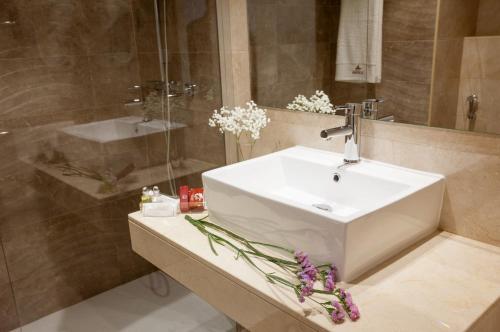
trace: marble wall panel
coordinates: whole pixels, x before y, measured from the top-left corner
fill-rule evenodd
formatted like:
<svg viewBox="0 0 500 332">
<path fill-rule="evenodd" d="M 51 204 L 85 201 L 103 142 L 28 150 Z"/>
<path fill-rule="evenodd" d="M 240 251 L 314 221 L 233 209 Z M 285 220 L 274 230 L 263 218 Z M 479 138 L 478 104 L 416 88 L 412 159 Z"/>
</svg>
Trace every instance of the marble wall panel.
<svg viewBox="0 0 500 332">
<path fill-rule="evenodd" d="M 11 287 L 10 281 L 4 256 L 3 247 L 0 246 L 0 331 L 10 331 L 18 326 L 18 319 L 13 295 Z"/>
<path fill-rule="evenodd" d="M 298 94 L 312 95 L 317 89 L 330 93 L 334 71 L 332 60 L 332 54 L 336 52 L 336 45 L 339 10 L 339 1 L 279 1 L 247 1 L 248 9 L 252 86 L 252 97 L 257 103 L 267 106 L 284 108 Z"/>
<path fill-rule="evenodd" d="M 24 1 L 6 0 L 0 3 L 0 21 L 4 23 L 8 21 L 15 24 L 3 24 L 0 29 L 0 45 L 2 45 L 2 49 L 0 52 L 0 58 L 25 58 L 36 57 L 40 55 L 35 36 L 35 27 L 26 9 Z"/>
<path fill-rule="evenodd" d="M 110 202 L 103 205 L 72 212 L 27 225 L 13 225 L 4 231 L 4 245 L 12 283 L 18 304 L 21 323 L 25 324 L 42 316 L 70 305 L 151 271 L 151 265 L 132 253 L 128 237 L 127 214 L 137 209 L 137 194 L 132 197 Z"/>
<path fill-rule="evenodd" d="M 477 36 L 496 36 L 500 35 L 500 21 L 497 19 L 500 15 L 500 3 L 496 0 L 479 0 L 478 17 L 477 15 L 478 21 L 476 31 Z"/>
<path fill-rule="evenodd" d="M 384 4 L 383 33 L 383 71 L 381 84 L 353 84 L 334 81 L 340 3 L 336 1 L 248 1 L 252 79 L 252 98 L 262 105 L 283 108 L 298 94 L 310 95 L 319 89 L 327 92 L 336 105 L 371 98 L 383 98 L 387 101 L 383 106 L 384 114 L 394 115 L 398 121 L 424 124 L 428 123 L 429 95 L 432 73 L 437 0 L 399 1 L 386 0 Z M 401 96 L 401 86 L 418 86 L 417 96 Z"/>
<path fill-rule="evenodd" d="M 18 325 L 10 291 L 12 285 L 19 308 L 19 322 L 23 324 L 151 271 L 153 267 L 130 251 L 126 213 L 137 210 L 137 197 L 128 197 L 127 193 L 119 192 L 105 200 L 98 200 L 70 181 L 71 185 L 39 169 L 36 164 L 41 155 L 55 156 L 55 151 L 66 151 L 73 161 L 92 159 L 101 167 L 105 160 L 131 162 L 144 166 L 165 162 L 163 158 L 154 158 L 153 149 L 146 141 L 118 143 L 100 151 L 103 155 L 100 162 L 90 156 L 89 149 L 96 149 L 77 140 L 65 139 L 58 134 L 64 127 L 134 114 L 142 116 L 142 111 L 124 107 L 124 103 L 141 96 L 141 92 L 130 87 L 143 81 L 157 79 L 157 67 L 145 65 L 157 61 L 153 11 L 144 4 L 152 1 L 106 0 L 33 1 L 23 0 L 6 0 L 0 2 L 0 22 L 10 21 L 15 24 L 0 24 L 0 129 L 9 133 L 1 136 L 0 192 L 0 238 L 5 249 L 6 263 L 12 273 L 11 280 L 5 280 L 5 262 L 0 261 L 0 331 L 9 331 Z M 196 36 L 188 46 L 201 53 L 208 44 L 207 40 L 197 43 L 204 29 L 204 25 L 194 32 Z M 193 1 L 189 9 L 194 12 L 200 2 Z M 203 73 L 207 78 L 216 71 Z"/>
<path fill-rule="evenodd" d="M 375 94 L 367 96 L 385 99 L 380 115 L 393 115 L 398 122 L 421 124 L 428 124 L 429 106 L 434 46 L 435 25 L 437 10 L 437 0 L 400 1 L 386 0 L 384 4 L 383 31 L 383 63 L 382 82 L 374 86 Z"/>
<path fill-rule="evenodd" d="M 413 41 L 432 40 L 434 36 L 437 0 L 423 0 L 411 1 L 389 0 L 384 0 L 383 36 L 384 42 L 395 41 Z"/>
</svg>

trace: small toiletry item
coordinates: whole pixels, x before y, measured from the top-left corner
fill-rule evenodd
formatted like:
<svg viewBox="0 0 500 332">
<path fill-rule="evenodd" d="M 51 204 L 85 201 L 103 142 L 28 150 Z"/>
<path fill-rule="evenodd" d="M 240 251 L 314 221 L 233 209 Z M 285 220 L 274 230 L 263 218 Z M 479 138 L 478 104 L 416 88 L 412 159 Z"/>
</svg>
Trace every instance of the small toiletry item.
<svg viewBox="0 0 500 332">
<path fill-rule="evenodd" d="M 181 186 L 179 190 L 180 208 L 181 212 L 184 213 L 189 212 L 189 190 L 188 186 Z"/>
<path fill-rule="evenodd" d="M 142 212 L 143 216 L 148 217 L 173 217 L 177 215 L 176 210 L 175 212 L 176 207 L 174 204 L 168 203 L 163 203 L 159 202 L 161 203 L 144 203 L 143 206 L 143 210 Z"/>
<path fill-rule="evenodd" d="M 202 188 L 192 188 L 189 192 L 189 207 L 191 211 L 199 212 L 204 211 L 204 189 Z"/>
<path fill-rule="evenodd" d="M 159 202 L 160 200 L 160 191 L 158 186 L 154 186 L 152 190 L 153 192 L 152 202 Z"/>
<path fill-rule="evenodd" d="M 175 198 L 164 195 L 160 195 L 159 201 L 163 203 L 168 203 L 174 206 L 176 214 L 178 214 L 181 212 L 180 207 L 180 200 L 179 198 Z"/>
<path fill-rule="evenodd" d="M 146 187 L 143 187 L 142 191 L 141 200 L 139 205 L 141 212 L 144 203 L 150 203 L 152 200 L 148 193 L 149 191 L 150 190 Z"/>
</svg>

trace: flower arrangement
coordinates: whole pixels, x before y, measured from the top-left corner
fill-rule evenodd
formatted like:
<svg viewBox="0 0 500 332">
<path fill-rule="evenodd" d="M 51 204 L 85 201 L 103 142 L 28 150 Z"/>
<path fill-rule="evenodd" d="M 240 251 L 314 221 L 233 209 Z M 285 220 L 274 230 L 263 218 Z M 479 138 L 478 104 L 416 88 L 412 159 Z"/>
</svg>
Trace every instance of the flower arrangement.
<svg viewBox="0 0 500 332">
<path fill-rule="evenodd" d="M 296 96 L 292 103 L 288 104 L 287 108 L 288 110 L 305 112 L 309 112 L 325 114 L 335 114 L 335 111 L 331 102 L 327 94 L 324 93 L 324 91 L 317 91 L 309 99 L 303 95 Z"/>
<path fill-rule="evenodd" d="M 319 305 L 327 312 L 334 323 L 338 324 L 344 322 L 346 317 L 355 322 L 360 316 L 360 312 L 357 306 L 353 301 L 351 294 L 344 289 L 337 286 L 337 268 L 332 264 L 327 264 L 315 266 L 310 260 L 307 254 L 301 251 L 293 250 L 270 244 L 248 240 L 220 226 L 206 220 L 208 215 L 200 219 L 195 219 L 186 214 L 185 219 L 198 229 L 201 233 L 207 237 L 212 252 L 217 255 L 215 244 L 227 247 L 236 253 L 235 259 L 241 258 L 257 270 L 272 284 L 279 284 L 293 289 L 300 303 L 305 302 L 307 298 Z M 276 266 L 284 273 L 280 275 L 275 271 L 267 272 L 257 264 L 256 259 L 263 260 Z M 266 253 L 266 248 L 276 249 L 283 252 L 284 256 L 276 256 Z M 332 296 L 333 298 L 327 301 L 317 299 L 314 296 L 319 294 L 325 296 Z"/>
<path fill-rule="evenodd" d="M 243 134 L 248 134 L 251 142 L 249 157 L 251 156 L 254 144 L 260 137 L 260 133 L 261 129 L 265 128 L 270 121 L 266 114 L 266 110 L 258 107 L 253 101 L 246 102 L 246 107 L 235 107 L 231 109 L 223 107 L 219 110 L 215 110 L 208 122 L 210 127 L 218 127 L 221 134 L 222 133 L 230 133 L 235 135 L 237 144 L 238 156 L 240 160 L 244 159 L 241 144 L 241 139 Z"/>
</svg>

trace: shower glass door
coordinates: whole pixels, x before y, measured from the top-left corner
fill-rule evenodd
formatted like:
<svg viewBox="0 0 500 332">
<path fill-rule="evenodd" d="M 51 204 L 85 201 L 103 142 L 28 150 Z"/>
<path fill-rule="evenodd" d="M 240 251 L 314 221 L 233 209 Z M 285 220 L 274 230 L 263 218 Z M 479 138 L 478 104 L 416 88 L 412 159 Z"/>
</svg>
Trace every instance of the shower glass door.
<svg viewBox="0 0 500 332">
<path fill-rule="evenodd" d="M 201 186 L 201 172 L 225 164 L 224 138 L 206 124 L 212 110 L 222 107 L 215 0 L 36 0 L 1 0 L 0 5 L 0 297 L 0 332 L 9 331 L 155 270 L 152 266 L 131 250 L 126 214 L 137 210 L 141 188 L 156 185 L 165 193 L 174 194 L 180 185 Z"/>
</svg>

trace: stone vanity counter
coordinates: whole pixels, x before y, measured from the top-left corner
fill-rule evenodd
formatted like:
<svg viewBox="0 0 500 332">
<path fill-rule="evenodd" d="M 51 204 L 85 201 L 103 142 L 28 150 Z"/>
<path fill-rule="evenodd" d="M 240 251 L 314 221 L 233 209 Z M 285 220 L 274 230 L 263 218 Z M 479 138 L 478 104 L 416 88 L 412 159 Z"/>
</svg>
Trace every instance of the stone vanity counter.
<svg viewBox="0 0 500 332">
<path fill-rule="evenodd" d="M 354 283 L 343 286 L 349 289 L 361 311 L 361 319 L 356 322 L 347 321 L 340 325 L 334 325 L 324 311 L 307 301 L 301 305 L 292 290 L 268 283 L 262 276 L 242 260 L 235 260 L 232 252 L 225 248 L 217 248 L 219 255 L 215 256 L 211 251 L 206 237 L 185 220 L 183 215 L 172 218 L 147 218 L 137 212 L 129 215 L 129 223 L 133 249 L 140 255 L 183 284 L 218 309 L 252 331 L 371 331 L 454 331 L 500 331 L 500 248 L 445 232 L 438 233 L 387 262 Z"/>
</svg>

